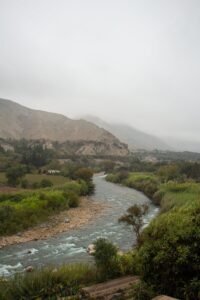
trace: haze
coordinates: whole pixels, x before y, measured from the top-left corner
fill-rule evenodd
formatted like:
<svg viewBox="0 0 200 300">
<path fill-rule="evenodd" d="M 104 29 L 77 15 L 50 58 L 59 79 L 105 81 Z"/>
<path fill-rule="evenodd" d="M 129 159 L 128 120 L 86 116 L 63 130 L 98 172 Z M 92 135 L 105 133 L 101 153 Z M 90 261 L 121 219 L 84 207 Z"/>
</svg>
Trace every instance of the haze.
<svg viewBox="0 0 200 300">
<path fill-rule="evenodd" d="M 200 74 L 200 41 L 199 37 L 200 23 L 200 0 L 149 0 L 131 1 L 104 0 L 100 1 L 92 0 L 0 0 L 0 97 L 10 99 L 32 108 L 62 113 L 70 117 L 75 117 L 87 114 L 96 115 L 108 121 L 123 122 L 128 123 L 139 129 L 163 137 L 170 136 L 176 138 L 200 142 L 199 132 L 200 128 L 199 110 L 200 106 L 200 86 L 199 82 Z"/>
</svg>

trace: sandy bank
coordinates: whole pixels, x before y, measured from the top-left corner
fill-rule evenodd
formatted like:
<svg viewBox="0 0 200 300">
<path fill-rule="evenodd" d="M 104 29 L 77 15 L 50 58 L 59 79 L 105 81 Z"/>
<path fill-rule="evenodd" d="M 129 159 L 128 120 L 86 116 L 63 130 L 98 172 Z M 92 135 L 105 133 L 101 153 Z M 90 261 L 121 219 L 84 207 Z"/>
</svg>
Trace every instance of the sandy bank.
<svg viewBox="0 0 200 300">
<path fill-rule="evenodd" d="M 27 241 L 46 239 L 52 237 L 60 233 L 79 228 L 84 225 L 94 220 L 96 217 L 101 215 L 106 208 L 106 204 L 97 202 L 91 199 L 83 197 L 80 202 L 80 206 L 77 208 L 72 208 L 68 210 L 62 212 L 53 216 L 45 223 L 36 226 L 30 229 L 20 233 L 10 236 L 0 237 L 0 249 L 6 246 L 15 244 L 29 242 Z"/>
</svg>

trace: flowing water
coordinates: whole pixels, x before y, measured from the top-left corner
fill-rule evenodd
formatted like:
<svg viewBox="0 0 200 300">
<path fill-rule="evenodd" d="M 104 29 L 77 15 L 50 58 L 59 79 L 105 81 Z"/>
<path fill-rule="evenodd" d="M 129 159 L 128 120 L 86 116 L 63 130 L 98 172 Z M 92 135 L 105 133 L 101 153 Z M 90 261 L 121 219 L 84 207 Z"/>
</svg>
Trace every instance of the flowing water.
<svg viewBox="0 0 200 300">
<path fill-rule="evenodd" d="M 91 201 L 103 202 L 108 206 L 103 213 L 94 220 L 80 229 L 73 230 L 60 234 L 55 237 L 50 238 L 46 240 L 34 241 L 6 247 L 0 250 L 0 275 L 4 275 L 7 276 L 22 271 L 28 266 L 37 266 L 54 265 L 64 263 L 90 261 L 94 260 L 86 251 L 89 244 L 93 243 L 98 238 L 103 237 L 107 238 L 116 244 L 120 249 L 125 251 L 131 248 L 135 240 L 135 237 L 131 229 L 123 224 L 118 224 L 118 219 L 131 205 L 148 203 L 150 207 L 149 212 L 144 221 L 147 224 L 158 212 L 158 208 L 154 206 L 146 196 L 136 190 L 106 182 L 104 176 L 94 176 L 94 182 L 96 187 L 95 194 L 91 197 Z"/>
</svg>

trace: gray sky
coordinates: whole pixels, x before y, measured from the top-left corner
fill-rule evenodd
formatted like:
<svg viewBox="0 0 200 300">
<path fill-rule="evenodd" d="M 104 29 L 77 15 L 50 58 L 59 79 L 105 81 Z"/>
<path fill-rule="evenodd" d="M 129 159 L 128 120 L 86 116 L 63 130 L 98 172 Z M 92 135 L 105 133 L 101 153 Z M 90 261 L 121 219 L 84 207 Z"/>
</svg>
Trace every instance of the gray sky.
<svg viewBox="0 0 200 300">
<path fill-rule="evenodd" d="M 128 123 L 142 130 L 159 135 L 171 136 L 200 141 L 200 113 L 200 0 L 194 0 L 66 0 L 0 0 L 0 97 L 10 99 L 32 108 L 47 110 L 64 114 L 71 117 L 89 114 L 97 115 L 108 120 Z"/>
</svg>

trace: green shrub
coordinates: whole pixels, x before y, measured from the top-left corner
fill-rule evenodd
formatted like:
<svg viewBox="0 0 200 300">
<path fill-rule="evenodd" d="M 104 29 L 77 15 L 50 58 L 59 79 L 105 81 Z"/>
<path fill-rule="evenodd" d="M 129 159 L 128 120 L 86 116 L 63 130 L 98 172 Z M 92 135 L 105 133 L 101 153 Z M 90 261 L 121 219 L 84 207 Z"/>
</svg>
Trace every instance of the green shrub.
<svg viewBox="0 0 200 300">
<path fill-rule="evenodd" d="M 39 185 L 40 185 L 41 188 L 52 187 L 53 185 L 53 184 L 50 180 L 46 179 L 42 179 Z"/>
<path fill-rule="evenodd" d="M 79 204 L 80 200 L 78 195 L 71 191 L 67 192 L 64 192 L 63 194 L 66 199 L 67 199 L 69 207 L 73 207 L 74 208 L 79 206 Z"/>
<path fill-rule="evenodd" d="M 133 286 L 131 293 L 130 292 L 131 299 L 136 300 L 149 300 L 153 299 L 156 295 L 154 290 L 144 282 L 141 282 Z"/>
<path fill-rule="evenodd" d="M 149 226 L 144 230 L 143 237 L 143 243 L 139 251 L 139 255 L 141 264 L 141 274 L 144 280 L 150 285 L 156 287 L 158 292 L 167 294 L 182 299 L 196 300 L 199 297 L 198 290 L 200 279 L 200 204 L 198 200 L 196 202 L 190 205 L 185 205 L 172 210 L 167 213 L 161 215 L 151 222 Z"/>
<path fill-rule="evenodd" d="M 94 256 L 96 265 L 99 272 L 100 279 L 104 279 L 103 280 L 114 277 L 120 274 L 120 265 L 119 260 L 117 254 L 117 247 L 107 240 L 103 238 L 99 238 L 95 243 L 95 251 Z"/>
<path fill-rule="evenodd" d="M 120 255 L 118 255 L 118 257 L 120 268 L 120 275 L 121 275 L 136 274 L 135 258 L 133 253 L 131 252 Z"/>
<path fill-rule="evenodd" d="M 79 168 L 75 173 L 75 178 L 78 179 L 84 180 L 86 182 L 90 182 L 92 181 L 93 173 L 92 169 L 88 168 Z"/>
</svg>

